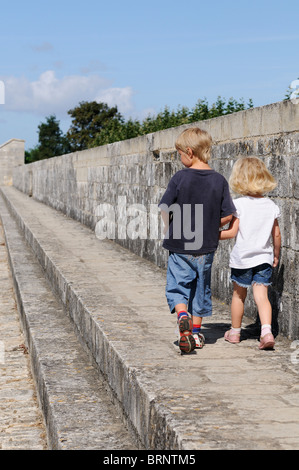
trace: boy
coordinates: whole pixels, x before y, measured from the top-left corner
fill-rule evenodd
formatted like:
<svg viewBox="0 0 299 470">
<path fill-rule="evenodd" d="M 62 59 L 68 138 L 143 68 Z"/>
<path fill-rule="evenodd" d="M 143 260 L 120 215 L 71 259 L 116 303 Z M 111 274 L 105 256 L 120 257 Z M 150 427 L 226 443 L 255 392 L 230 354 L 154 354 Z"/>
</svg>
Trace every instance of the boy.
<svg viewBox="0 0 299 470">
<path fill-rule="evenodd" d="M 207 132 L 195 127 L 191 127 L 182 132 L 176 141 L 175 146 L 179 153 L 183 164 L 185 168 L 179 171 L 172 177 L 164 194 L 159 204 L 163 221 L 165 226 L 163 247 L 169 251 L 166 290 L 166 297 L 171 313 L 176 312 L 180 334 L 179 347 L 182 352 L 189 353 L 196 348 L 201 348 L 204 343 L 204 337 L 201 332 L 202 318 L 212 315 L 212 308 L 210 282 L 213 257 L 218 245 L 219 233 L 219 227 L 225 225 L 230 221 L 235 210 L 229 191 L 228 184 L 224 177 L 215 171 L 208 165 L 212 142 L 211 136 Z M 192 316 L 192 320 L 189 316 L 188 309 Z"/>
</svg>

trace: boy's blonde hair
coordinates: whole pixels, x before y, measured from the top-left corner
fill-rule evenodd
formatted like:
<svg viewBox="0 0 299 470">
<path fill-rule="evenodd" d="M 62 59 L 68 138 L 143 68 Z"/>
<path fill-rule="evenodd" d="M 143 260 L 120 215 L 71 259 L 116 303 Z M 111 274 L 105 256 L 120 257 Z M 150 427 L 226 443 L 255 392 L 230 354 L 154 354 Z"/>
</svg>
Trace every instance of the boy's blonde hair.
<svg viewBox="0 0 299 470">
<path fill-rule="evenodd" d="M 178 137 L 175 143 L 176 149 L 181 151 L 187 154 L 187 148 L 191 149 L 196 157 L 202 161 L 207 162 L 210 158 L 210 154 L 212 143 L 212 139 L 208 132 L 204 131 L 197 127 L 190 127 L 183 131 Z"/>
<path fill-rule="evenodd" d="M 242 157 L 236 161 L 233 167 L 231 175 L 229 179 L 229 184 L 232 190 L 237 193 L 243 195 L 262 195 L 273 190 L 277 185 L 276 181 L 263 162 L 257 157 Z"/>
</svg>

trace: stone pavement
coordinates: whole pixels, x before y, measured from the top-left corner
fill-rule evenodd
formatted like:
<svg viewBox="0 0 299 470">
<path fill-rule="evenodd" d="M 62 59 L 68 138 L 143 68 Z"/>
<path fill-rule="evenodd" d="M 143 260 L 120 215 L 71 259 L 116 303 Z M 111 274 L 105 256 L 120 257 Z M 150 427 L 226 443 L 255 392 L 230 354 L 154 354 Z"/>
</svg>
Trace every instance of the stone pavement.
<svg viewBox="0 0 299 470">
<path fill-rule="evenodd" d="M 152 264 L 111 242 L 98 240 L 92 231 L 69 218 L 11 188 L 2 188 L 2 193 L 12 215 L 37 257 L 49 282 L 61 300 L 73 322 L 80 339 L 93 358 L 93 365 L 106 379 L 115 401 L 120 404 L 126 417 L 131 423 L 144 448 L 151 449 L 211 450 L 236 449 L 261 450 L 299 450 L 299 383 L 298 344 L 277 336 L 275 351 L 259 351 L 258 346 L 258 329 L 252 320 L 244 320 L 243 339 L 239 345 L 232 345 L 224 341 L 223 334 L 230 324 L 229 307 L 214 299 L 214 314 L 204 324 L 206 343 L 204 348 L 189 355 L 180 355 L 175 336 L 176 320 L 168 311 L 164 295 L 165 273 Z M 56 404 L 52 419 L 59 421 L 61 412 L 65 423 L 71 418 L 59 399 Z M 61 343 L 57 327 L 52 336 L 56 351 L 55 361 L 59 359 Z M 8 213 L 1 203 L 1 217 L 9 229 Z M 51 333 L 52 323 L 45 323 L 43 334 Z M 76 427 L 76 432 L 85 436 L 85 428 Z M 49 356 L 40 358 L 44 365 L 50 360 Z M 55 362 L 51 362 L 51 374 L 55 373 Z M 34 323 L 29 329 L 35 334 L 37 329 Z M 18 276 L 19 265 L 13 275 Z M 72 430 L 70 425 L 67 430 L 70 435 Z M 11 232 L 7 229 L 8 239 Z"/>
<path fill-rule="evenodd" d="M 21 322 L 23 329 L 26 345 L 16 348 L 30 353 L 30 363 L 46 429 L 48 449 L 121 450 L 136 449 L 136 443 L 132 433 L 123 421 L 117 407 L 112 404 L 113 398 L 107 391 L 107 385 L 93 365 L 76 336 L 73 326 L 65 312 L 62 305 L 52 292 L 41 267 L 19 231 L 14 221 L 9 217 L 2 204 L 1 215 L 5 231 L 5 240 L 7 246 Z M 16 439 L 14 444 L 23 449 L 24 441 Z M 25 415 L 28 406 L 27 402 L 23 404 Z M 7 409 L 8 416 L 11 411 Z"/>
<path fill-rule="evenodd" d="M 0 224 L 0 450 L 43 450 L 47 448 L 46 434 L 40 409 L 38 405 L 34 383 L 31 373 L 29 357 L 25 344 L 24 336 L 22 332 L 16 303 L 3 233 L 2 227 Z"/>
</svg>

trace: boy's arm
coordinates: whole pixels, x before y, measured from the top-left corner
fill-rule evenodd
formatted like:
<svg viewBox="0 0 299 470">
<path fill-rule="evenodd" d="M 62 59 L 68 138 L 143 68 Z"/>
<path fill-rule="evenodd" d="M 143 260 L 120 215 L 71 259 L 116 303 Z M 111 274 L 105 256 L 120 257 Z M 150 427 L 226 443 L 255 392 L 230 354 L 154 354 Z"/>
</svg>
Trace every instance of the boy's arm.
<svg viewBox="0 0 299 470">
<path fill-rule="evenodd" d="M 224 240 L 234 238 L 237 234 L 239 227 L 239 219 L 234 216 L 232 216 L 232 219 L 228 228 L 228 229 L 220 231 L 219 234 L 219 240 Z"/>
<path fill-rule="evenodd" d="M 272 230 L 272 235 L 274 250 L 274 256 L 273 267 L 275 267 L 277 266 L 279 261 L 279 257 L 281 245 L 281 234 L 279 226 L 277 219 L 275 219 Z"/>
</svg>

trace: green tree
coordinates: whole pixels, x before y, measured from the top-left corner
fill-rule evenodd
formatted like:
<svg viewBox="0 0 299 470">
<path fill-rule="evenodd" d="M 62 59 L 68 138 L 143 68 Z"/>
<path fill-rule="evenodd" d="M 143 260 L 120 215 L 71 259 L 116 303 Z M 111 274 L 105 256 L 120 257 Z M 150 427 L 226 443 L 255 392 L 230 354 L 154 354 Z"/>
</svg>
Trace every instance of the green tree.
<svg viewBox="0 0 299 470">
<path fill-rule="evenodd" d="M 67 112 L 72 118 L 72 122 L 67 134 L 63 135 L 59 127 L 59 123 L 54 116 L 47 117 L 46 123 L 39 124 L 39 145 L 25 153 L 25 159 L 26 163 L 73 151 L 85 149 L 131 138 L 177 126 L 187 124 L 244 110 L 246 106 L 243 99 L 238 101 L 231 97 L 227 102 L 219 95 L 216 101 L 210 106 L 206 98 L 198 100 L 195 106 L 191 109 L 185 106 L 178 106 L 177 110 L 171 110 L 167 106 L 155 115 L 149 115 L 142 121 L 130 118 L 126 121 L 118 111 L 117 106 L 110 108 L 106 103 L 88 102 L 80 102 L 78 106 Z M 246 108 L 253 108 L 253 103 L 250 98 Z"/>
<path fill-rule="evenodd" d="M 225 107 L 226 105 L 225 100 L 222 99 L 219 95 L 216 101 L 212 106 L 209 111 L 209 118 L 212 118 L 224 115 L 225 114 L 226 114 L 227 107 Z"/>
<path fill-rule="evenodd" d="M 248 104 L 247 105 L 247 109 L 253 108 L 254 106 L 253 101 L 250 97 Z"/>
<path fill-rule="evenodd" d="M 206 98 L 197 101 L 196 105 L 194 107 L 190 112 L 189 117 L 190 122 L 194 122 L 202 120 L 209 119 L 210 117 L 210 112 L 208 103 Z"/>
<path fill-rule="evenodd" d="M 140 122 L 136 119 L 134 121 L 131 117 L 128 121 L 124 122 L 123 126 L 124 130 L 125 139 L 128 139 L 136 137 L 141 135 L 142 131 Z"/>
<path fill-rule="evenodd" d="M 116 136 L 119 134 L 119 125 L 122 121 L 122 117 L 116 106 L 111 108 L 105 103 L 98 103 L 95 101 L 90 102 L 80 102 L 78 106 L 68 111 L 68 113 L 72 119 L 72 124 L 66 135 L 72 151 L 86 149 L 93 146 L 93 142 L 104 128 L 115 126 Z"/>
<path fill-rule="evenodd" d="M 39 158 L 39 153 L 38 146 L 35 146 L 35 147 L 25 151 L 25 164 L 35 162 L 33 161 L 37 161 L 41 158 Z"/>
<path fill-rule="evenodd" d="M 60 128 L 60 124 L 55 115 L 52 115 L 46 118 L 46 122 L 39 124 L 38 129 L 38 145 L 25 153 L 25 162 L 28 163 L 35 161 L 49 158 L 63 154 L 69 152 L 69 146 L 67 141 Z"/>
<path fill-rule="evenodd" d="M 243 100 L 238 101 L 232 98 L 229 99 L 228 102 L 219 95 L 216 101 L 210 107 L 206 99 L 199 100 L 194 107 L 190 110 L 185 106 L 179 106 L 176 111 L 171 109 L 167 106 L 156 115 L 148 115 L 142 122 L 130 119 L 126 121 L 122 118 L 115 121 L 110 121 L 105 124 L 89 146 L 95 146 L 102 145 L 146 134 L 155 132 L 172 127 L 212 118 L 239 111 L 246 109 L 246 106 Z M 250 98 L 247 108 L 254 107 Z"/>
</svg>

